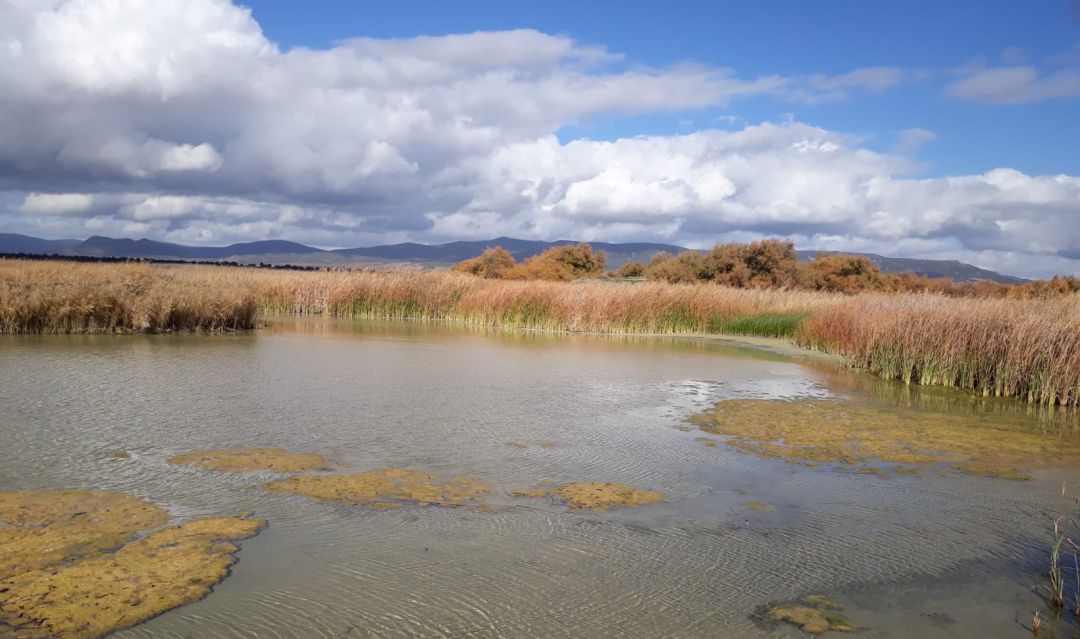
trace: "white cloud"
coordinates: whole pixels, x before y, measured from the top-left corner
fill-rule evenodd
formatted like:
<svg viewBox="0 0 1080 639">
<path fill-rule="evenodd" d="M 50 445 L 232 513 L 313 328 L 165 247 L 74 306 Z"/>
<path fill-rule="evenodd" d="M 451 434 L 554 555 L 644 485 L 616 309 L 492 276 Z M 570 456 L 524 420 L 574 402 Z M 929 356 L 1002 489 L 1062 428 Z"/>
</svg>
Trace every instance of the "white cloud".
<svg viewBox="0 0 1080 639">
<path fill-rule="evenodd" d="M 910 128 L 902 130 L 898 134 L 895 150 L 900 153 L 910 153 L 917 150 L 926 144 L 935 140 L 937 137 L 934 132 L 920 128 Z"/>
<path fill-rule="evenodd" d="M 984 67 L 978 66 L 962 70 L 960 78 L 950 83 L 946 88 L 946 92 L 953 97 L 974 101 L 1007 104 L 1017 104 L 1080 96 L 1080 67 L 1070 67 L 1044 70 L 1032 65 L 1013 65 L 1000 67 Z"/>
<path fill-rule="evenodd" d="M 26 196 L 20 208 L 23 213 L 54 215 L 79 214 L 91 210 L 94 200 L 93 195 L 81 193 L 32 193 Z"/>
<path fill-rule="evenodd" d="M 859 139 L 794 121 L 680 135 L 560 143 L 555 132 L 592 119 L 724 106 L 746 95 L 814 102 L 880 93 L 910 79 L 912 72 L 876 66 L 834 76 L 740 78 L 732 69 L 689 64 L 663 68 L 639 67 L 602 47 L 530 30 L 388 40 L 354 38 L 324 50 L 296 49 L 284 52 L 266 38 L 248 10 L 221 0 L 21 0 L 0 5 L 0 121 L 18 125 L 0 127 L 0 188 L 18 201 L 0 213 L 0 229 L 66 235 L 138 233 L 175 241 L 216 243 L 278 236 L 328 246 L 505 235 L 616 240 L 661 239 L 701 246 L 729 237 L 790 236 L 810 246 L 832 241 L 988 258 L 1027 255 L 1034 263 L 1075 270 L 1080 249 L 1077 177 L 1031 176 L 1003 169 L 980 175 L 918 180 L 908 178 L 913 167 L 903 157 L 870 152 Z M 1068 78 L 1013 70 L 990 82 L 968 75 L 956 93 L 1009 102 L 1021 93 L 1061 94 Z M 929 131 L 911 128 L 898 136 L 902 153 L 934 138 Z"/>
</svg>

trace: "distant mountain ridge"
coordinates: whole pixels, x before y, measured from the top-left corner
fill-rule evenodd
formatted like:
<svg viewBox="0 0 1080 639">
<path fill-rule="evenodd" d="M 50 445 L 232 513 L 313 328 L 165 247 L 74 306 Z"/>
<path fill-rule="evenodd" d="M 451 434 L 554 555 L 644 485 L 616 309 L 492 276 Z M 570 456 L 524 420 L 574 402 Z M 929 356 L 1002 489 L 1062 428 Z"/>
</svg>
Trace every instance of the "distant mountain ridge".
<svg viewBox="0 0 1080 639">
<path fill-rule="evenodd" d="M 483 241 L 459 241 L 435 245 L 411 243 L 327 250 L 283 240 L 268 240 L 234 244 L 220 247 L 197 247 L 151 240 L 95 236 L 82 240 L 67 239 L 49 240 L 18 234 L 0 233 L 0 253 L 103 257 L 171 259 L 198 261 L 232 261 L 244 263 L 289 264 L 324 266 L 338 266 L 383 263 L 419 263 L 434 266 L 444 266 L 478 255 L 488 247 L 501 246 L 520 261 L 553 247 L 579 243 L 571 240 L 541 241 L 501 237 Z M 893 273 L 911 271 L 926 277 L 949 277 L 957 281 L 987 280 L 1016 285 L 1027 280 L 986 270 L 959 261 L 929 260 L 889 257 L 873 254 L 851 253 L 868 256 L 884 272 Z M 674 254 L 688 249 L 680 246 L 658 243 L 620 243 L 590 242 L 593 248 L 607 252 L 609 268 L 616 268 L 629 261 L 648 261 L 657 252 L 666 251 Z M 822 251 L 798 250 L 799 260 L 809 260 Z"/>
</svg>

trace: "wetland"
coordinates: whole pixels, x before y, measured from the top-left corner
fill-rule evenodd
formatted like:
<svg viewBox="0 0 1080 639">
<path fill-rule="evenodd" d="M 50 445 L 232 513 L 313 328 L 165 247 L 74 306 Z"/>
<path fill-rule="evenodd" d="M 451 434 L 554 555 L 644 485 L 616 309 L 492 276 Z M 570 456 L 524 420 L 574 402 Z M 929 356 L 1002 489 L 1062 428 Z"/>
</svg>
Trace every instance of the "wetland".
<svg viewBox="0 0 1080 639">
<path fill-rule="evenodd" d="M 796 637 L 812 633 L 875 637 L 1027 637 L 1035 610 L 1042 615 L 1041 637 L 1076 637 L 1076 616 L 1047 607 L 1044 589 L 1053 518 L 1078 515 L 1080 426 L 1074 413 L 943 389 L 919 389 L 845 370 L 838 363 L 733 340 L 486 332 L 435 324 L 274 319 L 261 332 L 224 335 L 0 335 L 0 434 L 0 637 L 178 637 L 459 637 L 579 636 L 600 637 Z"/>
</svg>

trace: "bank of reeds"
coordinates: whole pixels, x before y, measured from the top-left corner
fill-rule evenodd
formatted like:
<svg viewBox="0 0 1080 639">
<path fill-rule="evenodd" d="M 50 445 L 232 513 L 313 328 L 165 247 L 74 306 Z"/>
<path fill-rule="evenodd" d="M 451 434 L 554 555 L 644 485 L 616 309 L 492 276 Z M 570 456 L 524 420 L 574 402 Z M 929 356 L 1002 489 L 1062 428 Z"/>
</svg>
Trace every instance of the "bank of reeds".
<svg viewBox="0 0 1080 639">
<path fill-rule="evenodd" d="M 986 396 L 1010 396 L 1044 404 L 1080 405 L 1080 295 L 1041 300 L 949 298 L 938 295 L 856 295 L 817 311 L 801 324 L 796 335 L 797 342 L 841 355 L 853 365 L 867 369 L 883 377 L 915 384 L 953 386 L 972 390 Z"/>
<path fill-rule="evenodd" d="M 728 333 L 790 335 L 803 316 L 837 302 L 840 296 L 804 291 L 770 291 L 699 285 L 640 284 L 634 285 L 593 281 L 565 282 L 486 280 L 456 272 L 409 272 L 252 273 L 259 281 L 261 309 L 268 314 L 322 314 L 337 317 L 407 318 L 449 320 L 480 326 L 616 333 Z"/>
<path fill-rule="evenodd" d="M 596 281 L 561 282 L 492 280 L 446 271 L 351 272 L 293 272 L 205 267 L 0 261 L 0 332 L 76 332 L 222 330 L 253 328 L 258 315 L 299 315 L 452 321 L 476 326 L 618 333 L 727 333 L 793 338 L 799 343 L 843 356 L 851 364 L 906 383 L 962 387 L 989 396 L 1010 396 L 1041 404 L 1080 405 L 1080 294 L 1041 300 L 954 298 L 936 294 L 844 294 L 807 291 L 744 289 L 708 284 L 625 283 Z"/>
<path fill-rule="evenodd" d="M 190 269 L 183 267 L 158 267 L 142 264 L 86 264 L 0 260 L 0 333 L 89 333 L 198 331 L 215 332 L 255 328 L 257 316 L 257 299 L 249 282 L 224 269 Z"/>
</svg>

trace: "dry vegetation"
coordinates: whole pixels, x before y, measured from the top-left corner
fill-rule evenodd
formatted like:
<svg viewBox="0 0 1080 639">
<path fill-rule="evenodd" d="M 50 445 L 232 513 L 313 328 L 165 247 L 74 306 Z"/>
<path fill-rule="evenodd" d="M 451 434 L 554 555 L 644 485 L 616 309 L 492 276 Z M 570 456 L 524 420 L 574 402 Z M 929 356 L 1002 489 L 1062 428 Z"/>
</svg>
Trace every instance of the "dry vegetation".
<svg viewBox="0 0 1080 639">
<path fill-rule="evenodd" d="M 987 396 L 1010 396 L 1044 404 L 1080 405 L 1080 295 L 1073 294 L 1036 301 L 1012 299 L 961 299 L 925 295 L 863 295 L 850 297 L 810 315 L 796 331 L 797 342 L 842 355 L 854 366 L 865 368 L 884 377 L 919 384 L 954 386 L 969 389 Z"/>
<path fill-rule="evenodd" d="M 943 291 L 858 293 L 783 287 L 786 259 L 775 260 L 772 251 L 749 252 L 754 268 L 730 261 L 713 281 L 681 284 L 653 281 L 630 284 L 578 276 L 595 272 L 602 260 L 578 247 L 565 247 L 559 253 L 536 257 L 529 268 L 564 274 L 549 280 L 505 279 L 490 276 L 482 267 L 473 274 L 442 271 L 401 271 L 311 272 L 131 264 L 83 264 L 0 260 L 0 333 L 216 331 L 253 328 L 259 315 L 316 315 L 359 318 L 446 320 L 476 326 L 615 333 L 739 334 L 794 338 L 798 343 L 840 355 L 855 366 L 910 383 L 956 386 L 990 396 L 1012 396 L 1043 404 L 1080 405 L 1080 293 L 1071 292 L 1072 280 L 1062 279 L 1016 287 L 990 297 L 951 295 Z M 851 281 L 879 276 L 859 270 L 859 275 L 835 275 L 848 280 L 821 288 L 847 290 Z M 751 274 L 739 286 L 729 285 L 746 274 L 740 264 Z M 574 281 L 560 281 L 570 268 Z M 816 273 L 828 279 L 831 269 Z"/>
<path fill-rule="evenodd" d="M 222 331 L 248 329 L 255 327 L 258 306 L 256 296 L 241 274 L 228 269 L 198 269 L 158 267 L 142 264 L 81 264 L 65 262 L 0 260 L 0 333 L 148 332 L 187 331 Z"/>
</svg>

